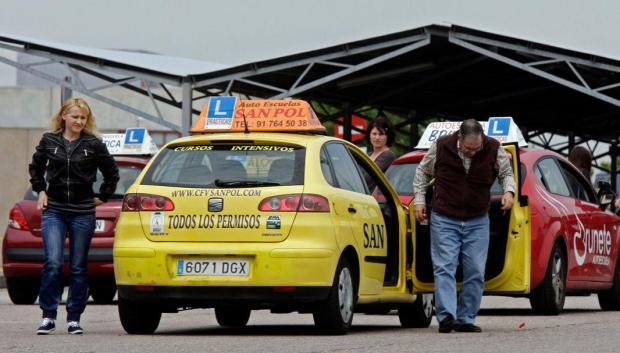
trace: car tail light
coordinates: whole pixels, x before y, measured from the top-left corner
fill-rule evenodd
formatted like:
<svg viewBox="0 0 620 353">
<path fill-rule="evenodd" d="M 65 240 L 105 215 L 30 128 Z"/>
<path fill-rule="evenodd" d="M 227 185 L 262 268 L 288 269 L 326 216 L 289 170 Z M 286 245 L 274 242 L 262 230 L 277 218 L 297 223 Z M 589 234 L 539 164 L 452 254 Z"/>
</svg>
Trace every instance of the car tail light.
<svg viewBox="0 0 620 353">
<path fill-rule="evenodd" d="M 129 193 L 131 194 L 126 194 L 123 200 L 122 211 L 126 212 L 143 211 L 169 211 L 174 210 L 174 206 L 173 202 L 169 198 L 162 196 L 158 195 L 146 194 L 141 194 Z"/>
<path fill-rule="evenodd" d="M 280 195 L 267 198 L 261 201 L 259 205 L 259 210 L 267 212 L 296 212 L 329 212 L 330 210 L 328 200 L 323 196 L 312 194 L 289 194 L 287 195 Z"/>
<path fill-rule="evenodd" d="M 30 228 L 26 220 L 26 218 L 24 214 L 21 209 L 17 206 L 15 206 L 11 209 L 9 219 L 9 227 L 16 229 L 25 230 L 30 230 Z"/>
</svg>

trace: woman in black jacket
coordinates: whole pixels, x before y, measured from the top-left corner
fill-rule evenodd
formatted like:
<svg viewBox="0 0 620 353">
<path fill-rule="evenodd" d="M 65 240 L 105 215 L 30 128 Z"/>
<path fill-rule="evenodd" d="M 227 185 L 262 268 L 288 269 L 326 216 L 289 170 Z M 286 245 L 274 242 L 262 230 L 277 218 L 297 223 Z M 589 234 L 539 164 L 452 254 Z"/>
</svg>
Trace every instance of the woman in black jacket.
<svg viewBox="0 0 620 353">
<path fill-rule="evenodd" d="M 45 259 L 39 294 L 39 302 L 43 318 L 36 334 L 47 334 L 54 330 L 58 307 L 63 289 L 61 277 L 64 261 L 64 244 L 66 235 L 69 234 L 69 292 L 66 306 L 68 333 L 80 335 L 83 331 L 79 324 L 80 317 L 85 308 L 88 295 L 88 280 L 87 273 L 88 253 L 96 222 L 95 207 L 105 202 L 114 193 L 119 177 L 118 169 L 106 146 L 97 136 L 95 121 L 90 108 L 84 100 L 77 98 L 65 101 L 56 115 L 51 119 L 52 131 L 44 134 L 35 151 L 29 169 L 33 191 L 38 192 L 37 208 L 42 212 L 42 224 L 41 229 Z M 95 197 L 92 187 L 96 179 L 97 169 L 102 172 L 104 180 L 99 191 L 99 198 Z"/>
</svg>

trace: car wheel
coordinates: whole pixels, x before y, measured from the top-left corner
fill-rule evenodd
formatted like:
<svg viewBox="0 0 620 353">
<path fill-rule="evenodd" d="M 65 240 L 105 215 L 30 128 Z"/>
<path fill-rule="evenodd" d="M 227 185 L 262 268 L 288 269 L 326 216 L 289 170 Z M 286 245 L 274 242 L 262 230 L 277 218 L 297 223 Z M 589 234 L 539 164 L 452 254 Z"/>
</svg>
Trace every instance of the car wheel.
<svg viewBox="0 0 620 353">
<path fill-rule="evenodd" d="M 118 304 L 119 317 L 124 330 L 129 334 L 152 334 L 158 327 L 161 317 L 162 312 L 152 305 L 142 303 L 129 301 L 119 297 Z"/>
<path fill-rule="evenodd" d="M 215 313 L 216 319 L 219 325 L 225 327 L 242 327 L 246 325 L 249 320 L 251 313 L 251 309 L 245 307 L 223 306 L 215 307 Z"/>
<path fill-rule="evenodd" d="M 25 278 L 6 278 L 6 285 L 8 294 L 10 299 L 14 304 L 23 305 L 28 305 L 33 304 L 36 300 L 38 296 L 39 289 L 40 283 L 40 278 L 35 278 L 27 277 Z"/>
<path fill-rule="evenodd" d="M 616 267 L 613 279 L 613 283 L 612 287 L 608 290 L 604 291 L 598 293 L 598 299 L 601 309 L 607 311 L 615 311 L 620 310 L 620 258 L 616 260 Z"/>
<path fill-rule="evenodd" d="M 112 303 L 115 296 L 117 288 L 114 280 L 105 278 L 92 278 L 89 286 L 90 294 L 92 298 L 96 304 L 108 304 Z"/>
<path fill-rule="evenodd" d="M 353 317 L 356 292 L 354 284 L 353 272 L 350 265 L 347 260 L 343 258 L 340 262 L 331 288 L 328 297 L 318 305 L 313 314 L 315 324 L 322 333 L 335 335 L 344 334 L 349 330 Z"/>
<path fill-rule="evenodd" d="M 433 298 L 433 294 L 419 294 L 413 303 L 400 306 L 398 310 L 399 319 L 402 327 L 411 328 L 425 328 L 430 326 L 432 320 L 434 308 Z"/>
<path fill-rule="evenodd" d="M 530 302 L 533 310 L 536 314 L 549 315 L 557 315 L 562 312 L 564 305 L 566 293 L 566 269 L 567 267 L 565 255 L 559 244 L 555 244 L 550 257 L 545 276 L 542 283 L 537 288 L 533 290 L 530 296 Z"/>
</svg>

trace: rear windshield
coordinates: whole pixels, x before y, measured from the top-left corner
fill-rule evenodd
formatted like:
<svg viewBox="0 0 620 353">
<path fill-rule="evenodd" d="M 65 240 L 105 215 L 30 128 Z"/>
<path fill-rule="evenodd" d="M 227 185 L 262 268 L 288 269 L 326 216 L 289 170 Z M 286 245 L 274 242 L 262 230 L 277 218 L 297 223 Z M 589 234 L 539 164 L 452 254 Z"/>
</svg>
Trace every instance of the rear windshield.
<svg viewBox="0 0 620 353">
<path fill-rule="evenodd" d="M 118 165 L 119 173 L 119 180 L 114 194 L 110 196 L 110 199 L 122 199 L 127 190 L 134 182 L 142 170 L 142 168 L 135 167 L 131 166 L 124 166 Z M 93 189 L 95 193 L 95 196 L 99 196 L 99 190 L 101 185 L 103 181 L 103 177 L 100 171 L 97 171 L 96 181 L 93 185 Z M 29 200 L 37 200 L 38 198 L 37 194 L 29 187 L 25 195 L 24 199 Z"/>
<path fill-rule="evenodd" d="M 413 181 L 418 164 L 416 163 L 412 163 L 408 164 L 392 164 L 386 172 L 386 176 L 394 188 L 396 192 L 400 195 L 413 196 Z"/>
<path fill-rule="evenodd" d="M 418 165 L 418 163 L 411 163 L 407 164 L 392 164 L 386 172 L 386 176 L 396 191 L 398 195 L 412 196 L 414 195 L 413 190 L 413 182 Z M 502 189 L 497 178 L 496 178 L 490 190 L 491 194 L 502 194 Z"/>
<path fill-rule="evenodd" d="M 300 147 L 262 144 L 221 144 L 216 145 L 172 145 L 162 151 L 147 172 L 142 181 L 144 185 L 178 186 L 208 188 L 243 187 L 271 186 L 276 185 L 302 185 L 304 181 L 305 149 Z"/>
</svg>

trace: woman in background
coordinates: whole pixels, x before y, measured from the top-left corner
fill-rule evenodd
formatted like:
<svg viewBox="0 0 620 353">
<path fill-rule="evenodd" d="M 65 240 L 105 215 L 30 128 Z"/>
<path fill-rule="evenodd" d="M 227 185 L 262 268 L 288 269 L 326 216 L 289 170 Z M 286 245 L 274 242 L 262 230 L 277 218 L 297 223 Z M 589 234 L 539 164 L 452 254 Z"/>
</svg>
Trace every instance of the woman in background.
<svg viewBox="0 0 620 353">
<path fill-rule="evenodd" d="M 372 150 L 369 154 L 371 159 L 376 163 L 384 173 L 396 157 L 396 155 L 390 150 L 390 146 L 394 143 L 395 138 L 395 134 L 393 126 L 390 120 L 383 116 L 381 116 L 371 121 L 367 129 L 366 136 L 367 141 L 371 144 Z"/>
<path fill-rule="evenodd" d="M 585 176 L 589 182 L 591 177 L 590 175 L 592 160 L 592 155 L 589 150 L 584 147 L 580 146 L 575 146 L 571 151 L 569 155 L 569 161 L 579 169 L 581 173 Z"/>
</svg>

